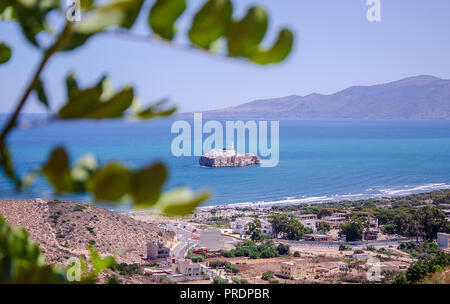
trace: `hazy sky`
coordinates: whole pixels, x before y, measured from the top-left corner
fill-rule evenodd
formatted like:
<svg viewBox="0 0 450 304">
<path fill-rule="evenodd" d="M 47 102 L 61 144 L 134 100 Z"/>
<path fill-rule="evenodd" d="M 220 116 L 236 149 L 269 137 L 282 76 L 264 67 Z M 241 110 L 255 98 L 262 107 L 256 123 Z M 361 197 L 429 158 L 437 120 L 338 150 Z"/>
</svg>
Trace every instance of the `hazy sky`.
<svg viewBox="0 0 450 304">
<path fill-rule="evenodd" d="M 235 16 L 241 16 L 249 5 L 260 4 L 268 10 L 270 18 L 266 44 L 271 44 L 275 33 L 281 26 L 288 25 L 295 33 L 296 42 L 292 54 L 283 64 L 268 66 L 259 66 L 217 56 L 210 56 L 199 52 L 182 50 L 164 44 L 137 42 L 109 36 L 95 37 L 83 47 L 73 52 L 55 56 L 45 70 L 43 76 L 53 109 L 58 109 L 64 100 L 65 94 L 64 78 L 69 71 L 75 71 L 81 81 L 82 86 L 89 85 L 104 73 L 108 73 L 116 87 L 129 83 L 135 86 L 136 92 L 144 103 L 168 97 L 184 111 L 203 110 L 232 106 L 257 99 L 284 96 L 293 94 L 304 95 L 315 92 L 322 93 L 332 93 L 353 85 L 368 85 L 386 82 L 421 74 L 428 74 L 443 78 L 450 78 L 450 0 L 381 0 L 382 22 L 368 22 L 366 18 L 366 0 L 234 0 Z M 0 22 L 0 38 L 13 48 L 13 59 L 0 67 L 0 112 L 9 112 L 17 101 L 40 57 L 39 52 L 22 38 L 18 26 L 11 22 Z M 187 44 L 186 36 L 192 14 L 204 1 L 189 0 L 187 11 L 180 20 L 177 42 Z M 149 2 L 133 30 L 140 33 L 149 33 L 146 23 Z M 33 95 L 26 108 L 26 112 L 39 112 L 44 110 Z"/>
</svg>

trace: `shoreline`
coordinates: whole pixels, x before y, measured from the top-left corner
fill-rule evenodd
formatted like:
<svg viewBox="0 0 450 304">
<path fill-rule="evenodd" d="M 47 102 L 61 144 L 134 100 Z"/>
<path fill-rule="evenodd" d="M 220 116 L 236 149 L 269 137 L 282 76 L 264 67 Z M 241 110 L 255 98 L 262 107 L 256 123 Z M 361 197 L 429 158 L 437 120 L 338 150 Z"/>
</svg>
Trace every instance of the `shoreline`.
<svg viewBox="0 0 450 304">
<path fill-rule="evenodd" d="M 199 210 L 208 210 L 220 207 L 245 208 L 246 207 L 265 207 L 289 205 L 314 204 L 348 201 L 354 201 L 368 199 L 381 199 L 385 198 L 387 199 L 417 194 L 423 194 L 435 191 L 450 189 L 450 183 L 430 183 L 426 184 L 410 187 L 412 188 L 396 189 L 384 190 L 386 193 L 362 194 L 354 194 L 350 193 L 346 194 L 340 194 L 320 196 L 314 196 L 308 197 L 306 196 L 298 198 L 294 197 L 288 197 L 278 200 L 263 201 L 246 202 L 225 204 L 221 204 L 206 206 L 201 206 L 196 209 Z"/>
</svg>

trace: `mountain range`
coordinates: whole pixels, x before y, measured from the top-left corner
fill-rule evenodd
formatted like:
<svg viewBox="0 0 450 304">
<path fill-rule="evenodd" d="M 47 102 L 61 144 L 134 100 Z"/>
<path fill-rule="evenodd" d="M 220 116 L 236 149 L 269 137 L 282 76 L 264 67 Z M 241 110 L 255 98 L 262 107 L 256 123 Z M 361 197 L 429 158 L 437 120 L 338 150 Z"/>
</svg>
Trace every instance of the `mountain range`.
<svg viewBox="0 0 450 304">
<path fill-rule="evenodd" d="M 256 100 L 238 106 L 203 112 L 204 117 L 217 118 L 259 118 L 282 119 L 393 119 L 401 120 L 450 119 L 450 80 L 443 79 L 427 75 L 421 75 L 383 84 L 368 86 L 354 86 L 330 95 L 325 95 L 316 93 L 305 96 L 291 95 L 286 97 Z"/>
</svg>

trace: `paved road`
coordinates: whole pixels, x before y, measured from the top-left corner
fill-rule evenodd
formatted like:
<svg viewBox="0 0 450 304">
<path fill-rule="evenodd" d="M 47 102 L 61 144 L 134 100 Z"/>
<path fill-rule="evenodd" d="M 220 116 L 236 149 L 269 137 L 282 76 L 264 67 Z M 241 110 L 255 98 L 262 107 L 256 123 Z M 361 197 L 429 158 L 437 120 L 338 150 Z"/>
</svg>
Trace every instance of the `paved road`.
<svg viewBox="0 0 450 304">
<path fill-rule="evenodd" d="M 189 249 L 190 248 L 201 243 L 197 240 L 191 240 L 192 232 L 195 228 L 191 226 L 187 225 L 186 226 L 178 224 L 179 225 L 168 224 L 166 228 L 175 232 L 179 241 L 179 243 L 173 248 L 172 252 L 172 256 L 182 258 L 184 257 Z M 225 236 L 221 236 L 224 243 L 230 243 L 234 244 L 238 241 L 230 237 Z"/>
<path fill-rule="evenodd" d="M 339 247 L 339 245 L 344 244 L 350 246 L 354 248 L 364 248 L 368 246 L 373 246 L 377 248 L 386 247 L 391 247 L 397 248 L 401 242 L 408 242 L 412 240 L 405 238 L 401 238 L 399 239 L 379 240 L 369 241 L 347 242 L 338 242 L 334 241 L 330 242 L 308 241 L 298 241 L 280 240 L 279 242 L 288 244 L 293 246 L 310 247 L 325 247 L 330 248 Z"/>
</svg>

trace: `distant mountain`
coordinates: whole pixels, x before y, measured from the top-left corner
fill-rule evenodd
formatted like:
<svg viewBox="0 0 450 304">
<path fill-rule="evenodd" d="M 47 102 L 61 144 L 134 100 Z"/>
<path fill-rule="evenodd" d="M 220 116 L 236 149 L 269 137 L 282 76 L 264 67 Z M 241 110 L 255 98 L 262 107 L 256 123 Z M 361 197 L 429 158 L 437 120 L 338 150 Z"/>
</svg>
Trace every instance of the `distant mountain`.
<svg viewBox="0 0 450 304">
<path fill-rule="evenodd" d="M 252 101 L 238 106 L 216 110 L 203 112 L 204 117 L 227 118 L 261 118 L 284 119 L 412 119 L 450 119 L 450 81 L 431 76 L 416 76 L 389 83 L 370 86 L 354 86 L 331 95 L 313 94 L 302 96 L 293 95 L 285 97 Z"/>
</svg>

